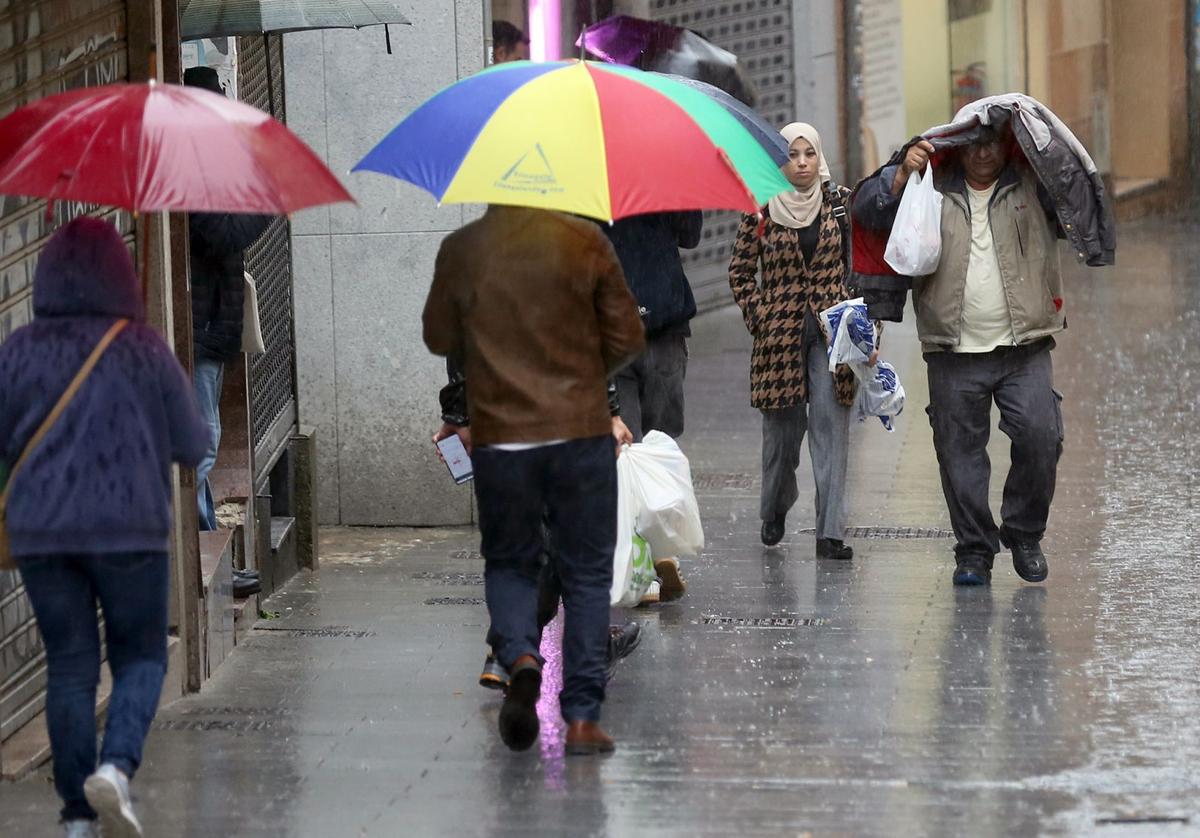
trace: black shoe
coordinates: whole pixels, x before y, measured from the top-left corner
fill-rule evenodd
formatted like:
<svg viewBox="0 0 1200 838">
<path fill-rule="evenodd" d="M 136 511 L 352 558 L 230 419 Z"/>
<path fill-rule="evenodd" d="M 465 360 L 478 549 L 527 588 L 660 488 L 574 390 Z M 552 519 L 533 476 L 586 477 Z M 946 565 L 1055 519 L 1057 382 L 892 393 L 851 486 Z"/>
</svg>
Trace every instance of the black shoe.
<svg viewBox="0 0 1200 838">
<path fill-rule="evenodd" d="M 852 559 L 854 554 L 851 546 L 845 544 L 841 539 L 818 538 L 816 542 L 816 555 L 818 559 L 844 560 L 848 560 Z"/>
<path fill-rule="evenodd" d="M 782 539 L 785 532 L 786 520 L 786 515 L 781 515 L 772 520 L 763 522 L 761 530 L 761 537 L 762 543 L 766 546 L 773 546 L 778 544 Z"/>
<path fill-rule="evenodd" d="M 990 564 L 985 558 L 977 556 L 966 556 L 958 560 L 953 576 L 953 584 L 957 586 L 972 586 L 989 585 L 991 580 L 991 569 Z"/>
<path fill-rule="evenodd" d="M 1048 566 L 1046 558 L 1037 541 L 1027 540 L 1013 540 L 1010 546 L 1013 558 L 1013 565 L 1016 572 L 1023 580 L 1033 583 L 1040 583 L 1048 577 Z"/>
<path fill-rule="evenodd" d="M 640 624 L 635 621 L 632 621 L 623 626 L 611 626 L 608 644 L 606 680 L 611 680 L 615 672 L 617 664 L 634 652 L 640 643 Z"/>
<path fill-rule="evenodd" d="M 536 707 L 539 699 L 542 674 L 540 665 L 530 662 L 516 664 L 511 674 L 504 702 L 499 715 L 499 732 L 504 744 L 514 751 L 523 751 L 528 749 L 537 741 L 539 732 L 539 721 Z"/>
<path fill-rule="evenodd" d="M 500 690 L 506 688 L 509 682 L 508 671 L 496 659 L 493 654 L 488 654 L 478 681 L 479 685 L 487 689 Z"/>
<path fill-rule="evenodd" d="M 261 592 L 261 583 L 257 575 L 252 577 L 240 575 L 235 571 L 232 578 L 232 591 L 234 598 L 241 599 L 257 594 Z"/>
</svg>

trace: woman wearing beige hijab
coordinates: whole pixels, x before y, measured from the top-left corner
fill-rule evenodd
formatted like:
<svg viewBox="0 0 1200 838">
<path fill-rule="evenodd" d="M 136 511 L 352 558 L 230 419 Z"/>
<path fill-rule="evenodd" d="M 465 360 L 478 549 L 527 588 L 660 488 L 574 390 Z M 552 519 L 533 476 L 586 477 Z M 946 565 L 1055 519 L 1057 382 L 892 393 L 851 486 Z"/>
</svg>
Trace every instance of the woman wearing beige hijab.
<svg viewBox="0 0 1200 838">
<path fill-rule="evenodd" d="M 729 269 L 731 288 L 754 340 L 751 368 L 751 402 L 763 414 L 762 542 L 768 546 L 779 543 L 786 531 L 786 515 L 799 496 L 795 477 L 801 444 L 807 431 L 816 487 L 816 551 L 818 558 L 850 560 L 854 551 L 843 542 L 846 516 L 844 501 L 850 415 L 855 379 L 846 367 L 830 373 L 817 313 L 849 298 L 846 286 L 849 245 L 846 200 L 850 190 L 832 183 L 817 130 L 804 123 L 791 123 L 780 132 L 789 143 L 789 161 L 781 169 L 795 189 L 770 200 L 760 234 L 760 220 L 752 214 L 744 217 L 738 232 Z"/>
</svg>

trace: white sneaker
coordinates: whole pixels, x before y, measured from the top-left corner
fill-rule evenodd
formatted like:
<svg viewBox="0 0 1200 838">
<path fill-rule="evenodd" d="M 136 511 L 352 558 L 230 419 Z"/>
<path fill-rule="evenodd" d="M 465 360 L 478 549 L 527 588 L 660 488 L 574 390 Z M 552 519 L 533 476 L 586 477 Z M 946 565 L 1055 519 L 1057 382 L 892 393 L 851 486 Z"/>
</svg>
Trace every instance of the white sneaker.
<svg viewBox="0 0 1200 838">
<path fill-rule="evenodd" d="M 639 606 L 659 603 L 661 598 L 661 586 L 659 581 L 655 580 L 649 586 L 639 603 Z"/>
<path fill-rule="evenodd" d="M 66 838 L 98 838 L 99 834 L 96 829 L 95 822 L 87 819 L 77 819 L 64 822 L 65 834 Z"/>
<path fill-rule="evenodd" d="M 142 838 L 142 828 L 134 813 L 129 794 L 127 776 L 110 763 L 105 763 L 85 781 L 84 791 L 87 801 L 98 814 L 105 838 Z"/>
</svg>

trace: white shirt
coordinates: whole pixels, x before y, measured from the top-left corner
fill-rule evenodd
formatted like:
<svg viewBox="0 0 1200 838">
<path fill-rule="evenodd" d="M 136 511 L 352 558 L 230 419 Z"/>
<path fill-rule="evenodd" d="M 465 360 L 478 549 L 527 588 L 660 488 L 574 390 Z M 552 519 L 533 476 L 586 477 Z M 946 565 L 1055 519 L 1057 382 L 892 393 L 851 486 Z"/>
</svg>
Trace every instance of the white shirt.
<svg viewBox="0 0 1200 838">
<path fill-rule="evenodd" d="M 998 347 L 1015 345 L 1011 314 L 1005 292 L 990 225 L 989 205 L 996 188 L 994 183 L 988 190 L 979 191 L 967 185 L 972 229 L 971 250 L 965 285 L 959 344 L 953 350 L 963 353 L 977 353 L 990 352 Z"/>
</svg>

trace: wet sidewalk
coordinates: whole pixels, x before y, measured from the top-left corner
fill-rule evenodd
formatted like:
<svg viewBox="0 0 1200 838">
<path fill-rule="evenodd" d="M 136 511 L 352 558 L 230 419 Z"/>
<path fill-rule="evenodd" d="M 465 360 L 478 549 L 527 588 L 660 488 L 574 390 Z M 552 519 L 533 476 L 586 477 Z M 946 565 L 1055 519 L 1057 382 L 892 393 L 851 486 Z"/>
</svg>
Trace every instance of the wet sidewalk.
<svg viewBox="0 0 1200 838">
<path fill-rule="evenodd" d="M 1002 553 L 991 589 L 953 589 L 951 545 L 927 420 L 924 373 L 911 322 L 887 327 L 884 357 L 896 364 L 910 405 L 890 436 L 873 420 L 854 429 L 850 487 L 853 563 L 814 560 L 811 475 L 802 463 L 801 494 L 782 548 L 764 549 L 758 541 L 759 419 L 748 405 L 748 340 L 736 309 L 719 310 L 696 321 L 688 383 L 688 431 L 682 442 L 693 463 L 709 544 L 702 556 L 685 564 L 690 594 L 680 602 L 637 611 L 645 639 L 610 684 L 605 723 L 619 745 L 611 758 L 564 758 L 556 701 L 543 699 L 541 747 L 522 755 L 507 752 L 495 731 L 499 697 L 476 686 L 486 621 L 476 534 L 463 530 L 326 530 L 319 576 L 300 578 L 266 605 L 280 616 L 262 621 L 202 692 L 160 713 L 134 790 L 149 836 L 891 835 L 1197 834 L 1200 823 L 1200 619 L 1196 617 L 1197 493 L 1196 415 L 1200 394 L 1200 297 L 1194 223 L 1159 222 L 1123 228 L 1119 268 L 1089 272 L 1068 266 L 1069 328 L 1054 355 L 1058 387 L 1065 393 L 1067 440 L 1047 546 L 1051 572 L 1045 586 L 1024 585 Z M 44 775 L 0 790 L 4 835 L 53 836 L 54 794 Z M 1007 464 L 1007 437 L 993 433 L 994 508 Z M 556 659 L 553 628 L 546 647 L 552 686 Z"/>
</svg>

